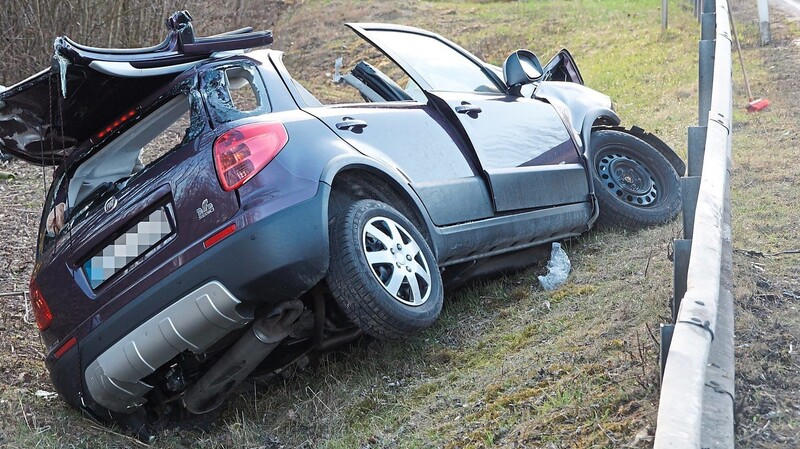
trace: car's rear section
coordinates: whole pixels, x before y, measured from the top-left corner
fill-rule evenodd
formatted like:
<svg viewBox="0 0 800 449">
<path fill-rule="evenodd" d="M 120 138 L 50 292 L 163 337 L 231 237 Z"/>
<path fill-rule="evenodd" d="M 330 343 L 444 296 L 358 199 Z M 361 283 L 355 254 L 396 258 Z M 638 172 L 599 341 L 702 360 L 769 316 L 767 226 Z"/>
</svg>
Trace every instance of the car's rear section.
<svg viewBox="0 0 800 449">
<path fill-rule="evenodd" d="M 67 402 L 102 417 L 143 416 L 143 403 L 165 410 L 185 407 L 198 414 L 214 408 L 270 351 L 298 354 L 278 347 L 284 340 L 306 349 L 316 317 L 296 298 L 322 280 L 327 268 L 327 186 L 318 180 L 324 161 L 309 166 L 299 163 L 297 155 L 313 136 L 329 132 L 318 120 L 296 110 L 289 94 L 266 86 L 271 75 L 263 60 L 236 56 L 224 58 L 207 57 L 187 70 L 141 78 L 124 78 L 69 61 L 65 83 L 58 66 L 18 85 L 0 97 L 0 129 L 4 146 L 29 161 L 43 165 L 57 165 L 42 216 L 36 262 L 30 287 L 34 315 L 47 348 L 46 363 L 57 391 Z M 231 373 L 239 360 L 225 361 L 232 347 L 253 366 Z M 37 98 L 52 107 L 40 107 Z"/>
</svg>

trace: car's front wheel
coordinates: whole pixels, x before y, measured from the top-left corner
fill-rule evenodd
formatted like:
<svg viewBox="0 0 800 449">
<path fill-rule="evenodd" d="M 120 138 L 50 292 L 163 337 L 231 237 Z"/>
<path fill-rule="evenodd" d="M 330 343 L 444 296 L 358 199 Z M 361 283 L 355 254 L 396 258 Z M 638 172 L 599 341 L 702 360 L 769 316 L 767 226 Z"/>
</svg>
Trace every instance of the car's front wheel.
<svg viewBox="0 0 800 449">
<path fill-rule="evenodd" d="M 602 226 L 619 227 L 632 230 L 662 224 L 675 219 L 681 208 L 681 188 L 679 176 L 674 168 L 662 154 L 646 142 L 630 134 L 616 130 L 599 130 L 592 133 L 590 161 L 595 191 L 600 211 L 597 223 Z"/>
<path fill-rule="evenodd" d="M 370 199 L 356 201 L 334 218 L 330 232 L 331 259 L 327 281 L 332 294 L 340 307 L 347 316 L 368 334 L 381 339 L 398 339 L 415 334 L 433 324 L 441 311 L 443 300 L 442 280 L 433 254 L 422 235 L 409 220 L 392 207 L 384 203 Z"/>
</svg>

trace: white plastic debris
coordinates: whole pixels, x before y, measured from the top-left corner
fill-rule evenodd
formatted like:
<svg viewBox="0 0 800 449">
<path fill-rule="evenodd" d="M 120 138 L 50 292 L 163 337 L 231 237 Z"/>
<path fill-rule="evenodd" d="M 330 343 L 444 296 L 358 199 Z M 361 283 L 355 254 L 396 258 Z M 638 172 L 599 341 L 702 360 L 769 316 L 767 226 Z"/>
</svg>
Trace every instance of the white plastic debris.
<svg viewBox="0 0 800 449">
<path fill-rule="evenodd" d="M 335 60 L 334 67 L 334 72 L 332 80 L 335 83 L 339 83 L 342 78 L 343 78 L 340 72 L 341 67 L 342 69 L 343 63 L 343 59 L 344 58 L 340 57 Z"/>
<path fill-rule="evenodd" d="M 55 398 L 59 395 L 55 392 L 51 392 L 43 390 L 38 390 L 35 392 L 35 396 L 48 400 Z"/>
<path fill-rule="evenodd" d="M 549 291 L 554 290 L 563 284 L 566 280 L 571 269 L 571 263 L 566 253 L 558 242 L 554 242 L 552 246 L 550 259 L 547 264 L 548 272 L 545 276 L 538 276 L 538 280 L 544 289 Z"/>
</svg>

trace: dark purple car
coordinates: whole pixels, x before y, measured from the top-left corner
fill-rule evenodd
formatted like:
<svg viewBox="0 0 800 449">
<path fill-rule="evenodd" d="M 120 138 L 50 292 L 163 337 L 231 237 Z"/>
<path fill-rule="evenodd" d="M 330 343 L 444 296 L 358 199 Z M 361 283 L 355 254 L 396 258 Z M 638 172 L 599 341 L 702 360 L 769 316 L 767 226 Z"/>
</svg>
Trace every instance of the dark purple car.
<svg viewBox="0 0 800 449">
<path fill-rule="evenodd" d="M 432 325 L 443 306 L 443 284 L 455 284 L 476 275 L 519 265 L 523 252 L 544 243 L 579 235 L 597 223 L 634 228 L 667 222 L 678 214 L 683 163 L 662 141 L 638 128 L 622 129 L 608 97 L 586 87 L 569 52 L 562 51 L 543 68 L 532 52 L 515 50 L 501 68 L 486 64 L 458 46 L 433 33 L 411 27 L 380 24 L 349 24 L 350 28 L 388 57 L 383 63 L 359 62 L 344 76 L 337 67 L 330 88 L 356 92 L 364 101 L 324 106 L 290 75 L 276 50 L 241 51 L 271 43 L 272 33 L 246 29 L 208 38 L 195 37 L 187 12 L 171 16 L 167 41 L 153 48 L 129 50 L 92 49 L 58 37 L 52 67 L 0 93 L 1 151 L 35 164 L 57 166 L 45 203 L 30 289 L 36 320 L 47 348 L 46 365 L 62 399 L 97 416 L 139 427 L 161 419 L 214 411 L 247 376 L 272 372 L 365 334 L 390 340 L 410 336 Z"/>
</svg>

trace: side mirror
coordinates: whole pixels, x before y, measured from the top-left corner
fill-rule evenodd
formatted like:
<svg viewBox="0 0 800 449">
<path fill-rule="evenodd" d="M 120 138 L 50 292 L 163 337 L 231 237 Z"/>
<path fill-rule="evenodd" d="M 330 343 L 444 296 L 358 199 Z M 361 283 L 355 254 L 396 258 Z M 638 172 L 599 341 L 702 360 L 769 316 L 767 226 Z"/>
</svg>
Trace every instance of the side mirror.
<svg viewBox="0 0 800 449">
<path fill-rule="evenodd" d="M 543 74 L 543 69 L 537 56 L 532 51 L 521 49 L 514 52 L 507 57 L 503 65 L 503 72 L 507 86 L 511 89 L 512 93 L 516 95 L 520 95 L 520 90 L 523 85 L 532 83 L 540 78 Z"/>
</svg>

